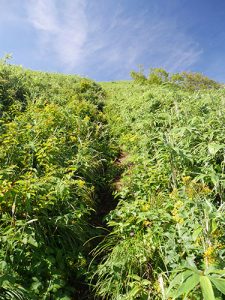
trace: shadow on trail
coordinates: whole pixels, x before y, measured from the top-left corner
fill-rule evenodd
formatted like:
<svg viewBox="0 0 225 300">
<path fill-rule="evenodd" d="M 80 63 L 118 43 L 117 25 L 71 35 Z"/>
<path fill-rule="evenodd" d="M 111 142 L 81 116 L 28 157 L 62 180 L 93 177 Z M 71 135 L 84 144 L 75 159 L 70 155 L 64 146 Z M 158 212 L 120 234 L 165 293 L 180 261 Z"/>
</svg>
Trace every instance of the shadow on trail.
<svg viewBox="0 0 225 300">
<path fill-rule="evenodd" d="M 90 223 L 96 233 L 96 235 L 89 241 L 86 242 L 90 244 L 90 252 L 89 254 L 91 263 L 89 268 L 90 274 L 91 274 L 98 264 L 102 260 L 102 256 L 98 256 L 93 261 L 92 252 L 100 243 L 104 241 L 105 237 L 110 233 L 110 229 L 107 225 L 106 217 L 111 211 L 115 209 L 118 203 L 119 199 L 118 197 L 115 197 L 115 192 L 120 190 L 122 186 L 121 177 L 123 173 L 127 167 L 125 162 L 129 154 L 120 151 L 117 157 L 113 163 L 105 168 L 104 173 L 104 177 L 100 185 L 97 186 L 95 192 L 95 210 L 92 215 Z M 75 288 L 76 292 L 74 295 L 73 300 L 101 300 L 101 298 L 96 297 L 94 292 L 94 288 L 92 288 L 95 284 L 94 280 L 90 283 L 90 275 L 85 276 L 78 279 L 71 279 L 71 285 Z"/>
</svg>

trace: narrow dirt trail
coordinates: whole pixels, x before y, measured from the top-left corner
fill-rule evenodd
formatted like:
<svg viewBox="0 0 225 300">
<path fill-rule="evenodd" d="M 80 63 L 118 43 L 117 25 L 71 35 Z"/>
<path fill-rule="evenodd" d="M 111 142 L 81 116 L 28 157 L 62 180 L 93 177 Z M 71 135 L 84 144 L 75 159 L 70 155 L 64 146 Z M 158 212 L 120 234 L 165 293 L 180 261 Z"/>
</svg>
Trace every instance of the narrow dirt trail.
<svg viewBox="0 0 225 300">
<path fill-rule="evenodd" d="M 127 152 L 121 151 L 118 157 L 115 162 L 115 163 L 117 167 L 119 171 L 120 170 L 119 174 L 115 177 L 115 180 L 113 184 L 115 191 L 119 191 L 118 192 L 122 189 L 122 180 L 121 180 L 123 172 L 124 172 L 127 166 L 127 161 L 129 157 L 129 154 Z"/>
</svg>

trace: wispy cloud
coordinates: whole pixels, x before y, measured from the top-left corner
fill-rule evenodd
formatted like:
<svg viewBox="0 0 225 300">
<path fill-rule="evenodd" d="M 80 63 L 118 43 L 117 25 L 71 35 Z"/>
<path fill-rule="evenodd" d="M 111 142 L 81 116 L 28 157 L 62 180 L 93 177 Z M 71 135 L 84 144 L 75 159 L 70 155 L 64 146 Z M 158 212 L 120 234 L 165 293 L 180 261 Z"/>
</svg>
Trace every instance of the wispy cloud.
<svg viewBox="0 0 225 300">
<path fill-rule="evenodd" d="M 178 28 L 176 24 L 173 20 L 167 19 L 161 20 L 153 12 L 145 11 L 135 15 L 135 18 L 126 16 L 126 12 L 119 8 L 112 17 L 112 24 L 106 29 L 103 21 L 98 32 L 94 33 L 93 45 L 103 45 L 98 50 L 93 57 L 92 54 L 93 44 L 89 44 L 89 61 L 94 60 L 102 60 L 98 67 L 102 70 L 111 70 L 115 79 L 127 77 L 131 69 L 136 68 L 139 64 L 143 64 L 146 68 L 155 67 L 165 67 L 169 72 L 174 72 L 182 70 L 186 70 L 196 63 L 202 54 L 202 50 L 192 37 L 186 33 L 184 29 Z"/>
<path fill-rule="evenodd" d="M 83 48 L 87 38 L 87 20 L 85 12 L 86 0 L 76 0 L 62 2 L 62 6 L 60 7 L 56 5 L 57 2 L 53 0 L 30 0 L 27 4 L 26 8 L 27 10 L 27 16 L 28 20 L 39 33 L 39 46 L 43 54 L 53 52 L 60 63 L 62 63 L 66 69 L 73 69 L 81 61 Z"/>
<path fill-rule="evenodd" d="M 136 68 L 138 64 L 143 64 L 146 68 L 159 66 L 173 72 L 191 68 L 200 58 L 202 51 L 199 45 L 185 29 L 184 25 L 176 22 L 176 16 L 168 14 L 166 17 L 159 13 L 162 9 L 151 1 L 145 7 L 135 11 L 130 10 L 122 1 L 106 0 L 91 1 L 85 0 L 67 0 L 63 1 L 51 0 L 28 0 L 23 2 L 22 7 L 25 12 L 25 19 L 23 14 L 23 18 L 35 31 L 37 60 L 41 61 L 51 66 L 54 70 L 84 74 L 97 79 L 101 78 L 118 79 L 127 78 L 130 70 Z M 17 8 L 22 6 L 20 0 L 9 2 L 7 11 L 10 16 L 17 15 Z M 4 3 L 5 8 L 8 1 L 0 0 L 0 4 Z"/>
</svg>

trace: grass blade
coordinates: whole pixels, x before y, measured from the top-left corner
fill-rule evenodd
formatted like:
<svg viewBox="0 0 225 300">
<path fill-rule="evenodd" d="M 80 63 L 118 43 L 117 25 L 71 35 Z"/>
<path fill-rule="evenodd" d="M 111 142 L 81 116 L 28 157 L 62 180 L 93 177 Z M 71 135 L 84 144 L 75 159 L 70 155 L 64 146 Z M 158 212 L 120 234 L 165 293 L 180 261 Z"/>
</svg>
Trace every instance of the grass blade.
<svg viewBox="0 0 225 300">
<path fill-rule="evenodd" d="M 200 283 L 202 291 L 203 297 L 204 300 L 215 300 L 215 298 L 213 290 L 212 285 L 208 277 L 206 276 L 200 276 Z"/>
</svg>

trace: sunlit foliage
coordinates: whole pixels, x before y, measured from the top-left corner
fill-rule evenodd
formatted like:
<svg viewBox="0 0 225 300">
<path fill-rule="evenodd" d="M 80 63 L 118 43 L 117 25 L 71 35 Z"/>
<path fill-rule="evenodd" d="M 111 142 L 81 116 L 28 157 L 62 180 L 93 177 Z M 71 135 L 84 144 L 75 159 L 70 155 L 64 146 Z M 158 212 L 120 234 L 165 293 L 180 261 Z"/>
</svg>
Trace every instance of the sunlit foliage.
<svg viewBox="0 0 225 300">
<path fill-rule="evenodd" d="M 98 283 L 96 287 L 97 294 L 106 299 L 212 299 L 221 299 L 225 291 L 225 224 L 224 220 L 225 210 L 224 197 L 225 183 L 224 128 L 225 118 L 224 89 L 202 89 L 195 91 L 166 83 L 168 74 L 158 69 L 153 74 L 165 84 L 142 84 L 134 82 L 108 83 L 102 84 L 108 92 L 107 114 L 112 134 L 116 137 L 124 153 L 129 153 L 127 160 L 127 168 L 121 179 L 121 189 L 115 194 L 119 202 L 117 208 L 108 215 L 107 219 L 112 231 L 96 250 L 96 255 L 105 255 L 96 272 Z"/>
<path fill-rule="evenodd" d="M 108 133 L 105 123 L 105 118 L 102 112 L 102 101 L 104 93 L 101 87 L 92 81 L 72 76 L 34 72 L 2 62 L 0 66 L 0 97 L 1 107 L 0 152 L 0 212 L 1 216 L 0 237 L 1 244 L 0 257 L 1 282 L 0 297 L 4 299 L 71 299 L 72 295 L 79 293 L 80 287 L 85 285 L 85 278 L 90 260 L 89 253 L 93 246 L 86 241 L 100 233 L 93 227 L 92 221 L 96 208 L 99 204 L 98 193 L 99 188 L 105 184 L 103 176 L 112 156 Z"/>
</svg>

